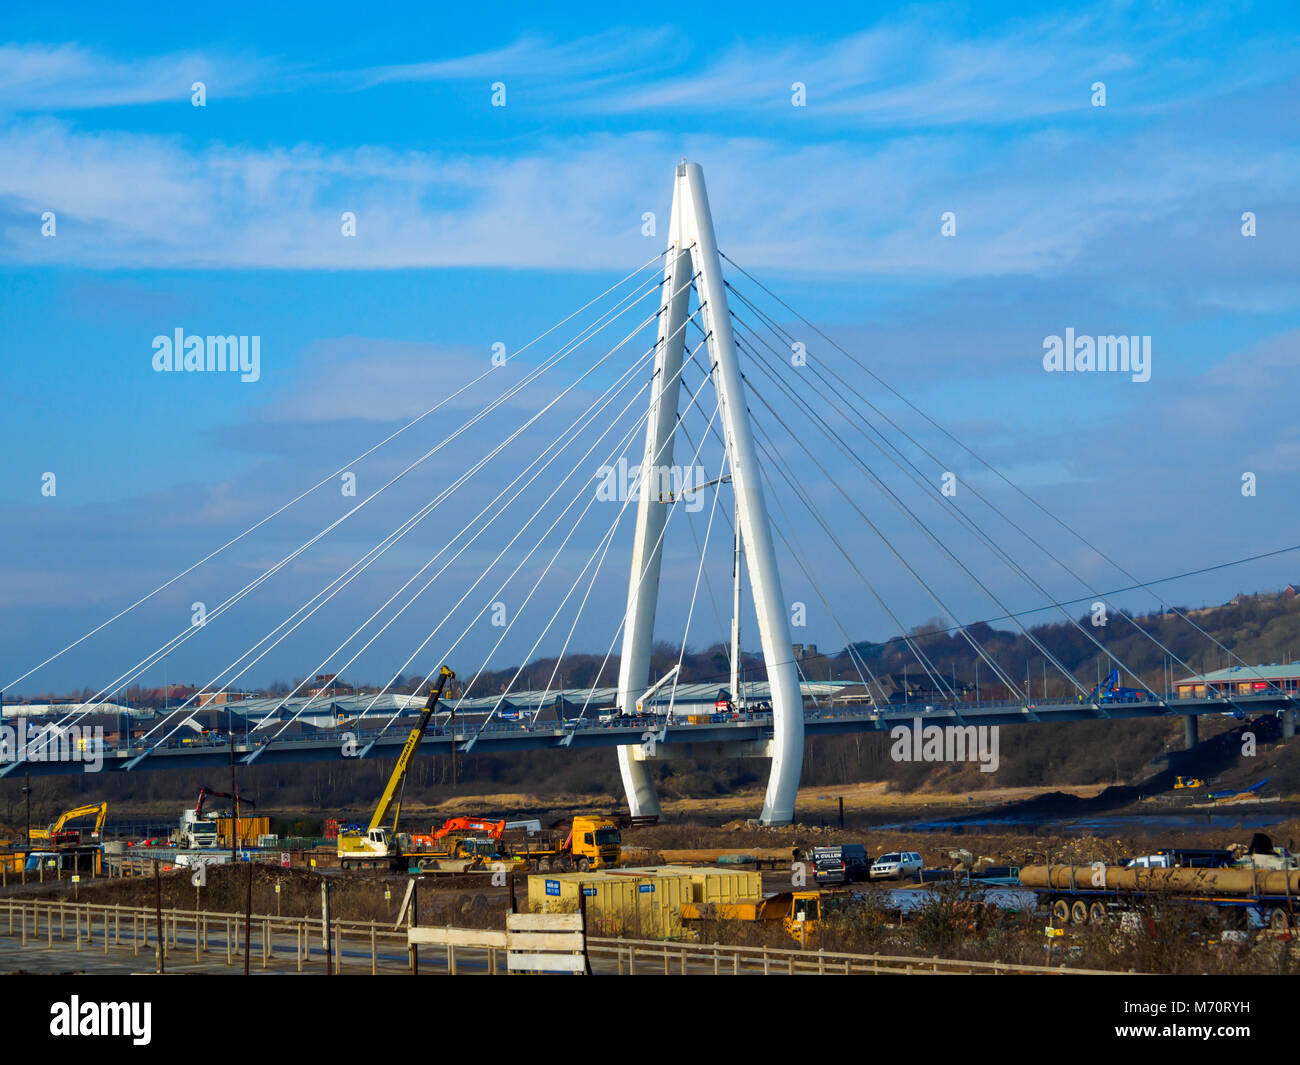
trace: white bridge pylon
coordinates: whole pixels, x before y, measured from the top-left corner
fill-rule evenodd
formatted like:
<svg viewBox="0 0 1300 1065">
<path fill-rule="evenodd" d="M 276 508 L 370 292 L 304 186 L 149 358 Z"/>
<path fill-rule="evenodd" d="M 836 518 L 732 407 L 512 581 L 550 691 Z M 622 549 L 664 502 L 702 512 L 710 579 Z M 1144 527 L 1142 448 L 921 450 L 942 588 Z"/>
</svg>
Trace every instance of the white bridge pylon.
<svg viewBox="0 0 1300 1065">
<path fill-rule="evenodd" d="M 638 507 L 618 689 L 620 712 L 633 713 L 637 697 L 647 688 L 662 559 L 662 534 L 669 509 L 653 501 L 649 486 L 658 483 L 654 469 L 672 466 L 691 278 L 697 275 L 703 323 L 735 497 L 737 515 L 771 695 L 774 725 L 770 775 L 760 821 L 776 825 L 792 823 L 803 754 L 803 709 L 790 632 L 758 462 L 702 169 L 698 164 L 683 162 L 676 170 L 663 294 Z M 637 747 L 618 747 L 620 770 L 632 816 L 659 814 L 660 805 L 651 777 Z"/>
</svg>

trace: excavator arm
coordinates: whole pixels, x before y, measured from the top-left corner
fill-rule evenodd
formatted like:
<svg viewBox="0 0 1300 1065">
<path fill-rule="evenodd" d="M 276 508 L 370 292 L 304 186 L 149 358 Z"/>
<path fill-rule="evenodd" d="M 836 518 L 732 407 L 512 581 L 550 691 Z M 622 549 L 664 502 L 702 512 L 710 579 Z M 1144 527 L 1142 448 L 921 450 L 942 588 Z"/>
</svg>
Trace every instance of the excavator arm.
<svg viewBox="0 0 1300 1065">
<path fill-rule="evenodd" d="M 500 839 L 505 829 L 505 821 L 490 821 L 472 818 L 459 817 L 446 820 L 443 826 L 433 833 L 433 839 L 441 839 L 453 832 L 482 832 L 489 838 L 495 840 Z"/>
<path fill-rule="evenodd" d="M 369 823 L 368 830 L 380 828 L 387 821 L 389 812 L 393 810 L 393 831 L 396 832 L 397 817 L 400 813 L 400 794 L 410 763 L 422 740 L 429 722 L 449 680 L 456 676 L 445 664 L 440 670 L 440 676 L 436 686 L 429 696 L 418 723 L 411 731 L 398 758 L 381 799 Z"/>
<path fill-rule="evenodd" d="M 62 831 L 67 823 L 78 818 L 93 814 L 97 815 L 94 833 L 98 837 L 106 819 L 107 811 L 107 802 L 81 806 L 65 812 L 45 831 L 34 830 L 31 836 L 35 839 L 53 839 Z"/>
</svg>

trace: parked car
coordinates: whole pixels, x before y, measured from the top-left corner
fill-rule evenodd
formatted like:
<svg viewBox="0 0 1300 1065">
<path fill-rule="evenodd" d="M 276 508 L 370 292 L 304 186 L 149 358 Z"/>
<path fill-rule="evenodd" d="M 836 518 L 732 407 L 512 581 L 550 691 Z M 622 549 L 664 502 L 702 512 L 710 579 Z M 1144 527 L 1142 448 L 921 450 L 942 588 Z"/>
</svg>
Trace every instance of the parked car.
<svg viewBox="0 0 1300 1065">
<path fill-rule="evenodd" d="M 814 867 L 814 879 L 819 884 L 843 883 L 868 879 L 871 863 L 870 858 L 862 845 L 854 844 L 834 845 L 813 847 L 811 855 Z"/>
<path fill-rule="evenodd" d="M 869 876 L 871 880 L 886 879 L 914 879 L 919 875 L 925 864 L 918 852 L 891 852 L 882 855 L 871 864 Z"/>
<path fill-rule="evenodd" d="M 1127 868 L 1221 868 L 1229 866 L 1232 862 L 1232 853 L 1225 850 L 1176 848 L 1162 850 L 1152 854 L 1135 857 L 1126 863 Z"/>
</svg>

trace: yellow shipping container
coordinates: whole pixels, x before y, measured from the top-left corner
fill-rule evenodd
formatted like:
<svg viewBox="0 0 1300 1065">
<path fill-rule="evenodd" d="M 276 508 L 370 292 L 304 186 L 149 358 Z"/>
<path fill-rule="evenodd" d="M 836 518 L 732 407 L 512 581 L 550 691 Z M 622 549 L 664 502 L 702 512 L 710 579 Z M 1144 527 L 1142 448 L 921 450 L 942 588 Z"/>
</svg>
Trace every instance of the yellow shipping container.
<svg viewBox="0 0 1300 1065">
<path fill-rule="evenodd" d="M 613 935 L 635 921 L 637 907 L 634 882 L 624 880 L 610 880 L 604 873 L 537 874 L 529 876 L 529 909 L 535 912 L 579 912 L 579 892 L 585 895 L 588 932 L 594 935 Z"/>
<path fill-rule="evenodd" d="M 752 899 L 762 897 L 761 875 L 757 870 L 721 869 L 706 867 L 676 866 L 661 866 L 646 870 L 660 876 L 680 876 L 689 879 L 693 886 L 693 892 L 690 900 L 699 903 L 729 903 L 741 899 Z"/>
<path fill-rule="evenodd" d="M 529 909 L 540 912 L 574 912 L 578 910 L 580 893 L 585 896 L 589 933 L 596 935 L 628 934 L 634 937 L 655 938 L 678 935 L 681 927 L 681 909 L 684 904 L 693 900 L 693 884 L 689 877 L 648 875 L 631 876 L 609 872 L 536 874 L 529 877 Z"/>
<path fill-rule="evenodd" d="M 260 836 L 270 834 L 270 818 L 267 816 L 241 817 L 239 819 L 237 846 L 255 847 Z M 232 818 L 219 816 L 215 818 L 220 845 L 230 847 L 230 841 Z"/>
</svg>

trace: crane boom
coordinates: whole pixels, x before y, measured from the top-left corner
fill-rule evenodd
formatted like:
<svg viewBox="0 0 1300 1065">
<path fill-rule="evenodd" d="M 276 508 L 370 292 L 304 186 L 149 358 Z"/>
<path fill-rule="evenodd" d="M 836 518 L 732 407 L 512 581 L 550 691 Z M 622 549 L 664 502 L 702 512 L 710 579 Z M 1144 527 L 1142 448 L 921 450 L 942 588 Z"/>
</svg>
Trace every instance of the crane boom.
<svg viewBox="0 0 1300 1065">
<path fill-rule="evenodd" d="M 255 807 L 256 803 L 238 794 L 232 794 L 212 789 L 200 788 L 195 809 L 195 820 L 201 820 L 203 816 L 203 807 L 207 797 L 214 797 L 231 799 L 241 806 Z"/>
<path fill-rule="evenodd" d="M 380 828 L 387 819 L 390 810 L 394 810 L 394 832 L 396 832 L 396 820 L 400 810 L 400 800 L 398 796 L 405 779 L 410 762 L 423 738 L 429 721 L 442 695 L 448 680 L 456 675 L 444 664 L 440 669 L 440 675 L 437 685 L 429 696 L 420 719 L 409 735 L 398 758 L 384 792 L 368 826 L 368 831 Z"/>
</svg>

